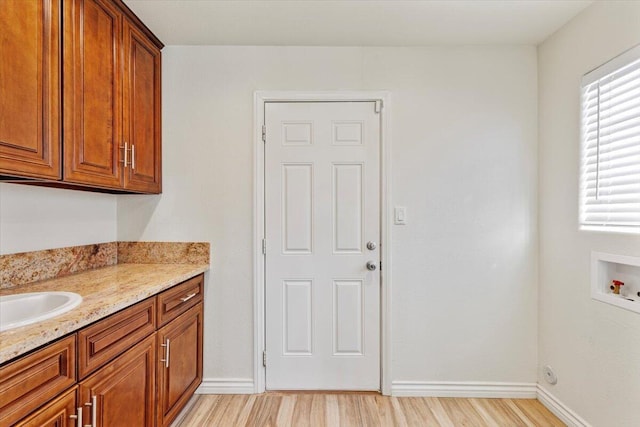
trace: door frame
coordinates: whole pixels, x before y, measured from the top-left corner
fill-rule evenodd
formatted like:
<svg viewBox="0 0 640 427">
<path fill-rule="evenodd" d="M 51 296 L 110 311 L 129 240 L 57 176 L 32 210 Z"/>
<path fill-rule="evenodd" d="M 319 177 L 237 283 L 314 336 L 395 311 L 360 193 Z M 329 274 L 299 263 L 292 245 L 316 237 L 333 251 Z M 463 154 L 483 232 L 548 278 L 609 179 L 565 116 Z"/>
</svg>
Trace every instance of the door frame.
<svg viewBox="0 0 640 427">
<path fill-rule="evenodd" d="M 263 393 L 266 389 L 266 370 L 263 364 L 263 353 L 265 346 L 265 259 L 262 248 L 262 240 L 265 236 L 264 143 L 262 139 L 262 128 L 265 116 L 265 102 L 380 102 L 381 127 L 380 132 L 381 144 L 380 163 L 380 219 L 381 259 L 382 267 L 380 271 L 381 290 L 380 297 L 380 364 L 381 392 L 385 395 L 391 395 L 392 346 L 391 348 L 392 324 L 392 259 L 391 254 L 392 230 L 391 163 L 390 102 L 391 94 L 387 91 L 329 91 L 317 92 L 295 91 L 255 91 L 254 96 L 254 199 L 253 208 L 254 234 L 253 239 L 254 323 L 254 393 Z"/>
</svg>

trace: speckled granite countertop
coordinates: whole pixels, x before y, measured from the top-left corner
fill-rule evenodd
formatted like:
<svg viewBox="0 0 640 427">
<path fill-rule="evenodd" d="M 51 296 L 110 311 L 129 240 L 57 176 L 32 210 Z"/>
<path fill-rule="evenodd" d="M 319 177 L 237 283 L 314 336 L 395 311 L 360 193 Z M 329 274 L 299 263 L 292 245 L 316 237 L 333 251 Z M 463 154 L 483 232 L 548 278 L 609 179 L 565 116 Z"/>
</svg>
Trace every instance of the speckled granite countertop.
<svg viewBox="0 0 640 427">
<path fill-rule="evenodd" d="M 54 291 L 76 292 L 83 297 L 82 303 L 73 310 L 48 320 L 6 331 L 0 333 L 0 364 L 50 342 L 120 310 L 132 305 L 190 278 L 208 270 L 210 265 L 204 264 L 193 265 L 185 264 L 119 264 L 59 278 L 36 282 L 10 289 L 1 290 L 0 295 L 6 295 L 29 292 Z"/>
</svg>

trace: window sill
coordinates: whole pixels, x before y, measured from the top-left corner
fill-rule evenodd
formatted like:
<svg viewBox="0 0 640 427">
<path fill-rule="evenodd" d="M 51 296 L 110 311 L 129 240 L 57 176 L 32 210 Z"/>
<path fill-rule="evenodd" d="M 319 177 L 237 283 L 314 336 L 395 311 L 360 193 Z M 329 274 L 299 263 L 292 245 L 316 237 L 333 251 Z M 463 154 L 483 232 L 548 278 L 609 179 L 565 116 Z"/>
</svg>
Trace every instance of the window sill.
<svg viewBox="0 0 640 427">
<path fill-rule="evenodd" d="M 636 235 L 640 234 L 640 227 L 630 226 L 615 226 L 589 225 L 580 225 L 579 229 L 580 231 L 599 232 L 621 234 L 627 234 Z"/>
</svg>

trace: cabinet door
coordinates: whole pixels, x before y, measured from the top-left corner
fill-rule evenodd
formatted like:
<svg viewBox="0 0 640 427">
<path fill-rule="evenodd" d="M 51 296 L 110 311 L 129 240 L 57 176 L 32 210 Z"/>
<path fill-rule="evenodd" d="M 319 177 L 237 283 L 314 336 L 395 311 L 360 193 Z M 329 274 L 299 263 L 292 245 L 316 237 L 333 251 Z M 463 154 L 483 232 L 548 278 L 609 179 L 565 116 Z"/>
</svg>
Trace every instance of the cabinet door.
<svg viewBox="0 0 640 427">
<path fill-rule="evenodd" d="M 15 427 L 67 427 L 78 426 L 78 419 L 77 388 L 76 386 L 37 411 L 16 424 Z"/>
<path fill-rule="evenodd" d="M 130 147 L 130 164 L 125 173 L 124 186 L 128 190 L 152 193 L 161 193 L 161 57 L 160 50 L 139 30 L 127 21 L 124 22 L 124 54 L 125 60 L 123 120 L 124 126 L 124 139 Z"/>
<path fill-rule="evenodd" d="M 80 383 L 79 395 L 80 403 L 84 406 L 83 415 L 83 425 L 91 425 L 97 427 L 115 427 L 119 426 L 128 427 L 134 426 L 139 427 L 154 425 L 155 405 L 155 333 L 132 348 L 85 380 Z"/>
<path fill-rule="evenodd" d="M 203 305 L 201 302 L 165 326 L 158 331 L 158 412 L 158 426 L 169 426 L 191 397 L 202 380 L 202 327 Z"/>
<path fill-rule="evenodd" d="M 60 0 L 2 0 L 0 10 L 0 81 L 0 174 L 60 179 L 60 107 L 59 50 L 60 40 Z"/>
<path fill-rule="evenodd" d="M 122 188 L 122 168 L 119 162 L 122 142 L 121 111 L 122 70 L 121 55 L 121 44 L 123 15 L 120 10 L 108 0 L 66 0 L 64 4 L 64 65 L 63 69 L 64 83 L 64 181 L 110 188 Z"/>
</svg>

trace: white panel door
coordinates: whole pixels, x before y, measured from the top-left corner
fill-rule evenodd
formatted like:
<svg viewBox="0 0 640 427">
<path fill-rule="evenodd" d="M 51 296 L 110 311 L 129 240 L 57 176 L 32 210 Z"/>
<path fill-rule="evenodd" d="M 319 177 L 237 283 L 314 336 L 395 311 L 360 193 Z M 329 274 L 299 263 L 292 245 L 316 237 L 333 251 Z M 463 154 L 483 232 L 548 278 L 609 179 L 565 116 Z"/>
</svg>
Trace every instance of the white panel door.
<svg viewBox="0 0 640 427">
<path fill-rule="evenodd" d="M 380 390 L 380 384 L 380 137 L 380 117 L 373 102 L 299 102 L 295 103 L 265 103 L 265 119 L 267 140 L 265 145 L 266 291 L 266 387 L 270 390 Z M 367 269 L 369 260 L 376 268 L 375 272 Z M 375 242 L 376 248 L 368 249 L 367 242 Z"/>
</svg>

